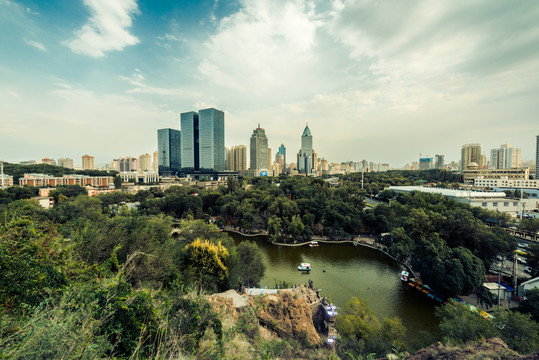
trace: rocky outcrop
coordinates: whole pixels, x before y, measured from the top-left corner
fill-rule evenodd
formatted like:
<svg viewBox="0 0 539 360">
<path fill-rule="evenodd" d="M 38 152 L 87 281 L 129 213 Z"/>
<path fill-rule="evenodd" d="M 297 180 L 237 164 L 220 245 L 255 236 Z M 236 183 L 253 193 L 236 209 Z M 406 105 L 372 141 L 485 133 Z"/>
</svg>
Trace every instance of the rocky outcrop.
<svg viewBox="0 0 539 360">
<path fill-rule="evenodd" d="M 247 295 L 241 295 L 233 290 L 218 294 L 214 294 L 208 297 L 208 300 L 221 315 L 231 321 L 235 321 L 242 312 L 252 309 L 259 321 L 262 333 L 270 331 L 282 338 L 290 337 L 307 342 L 310 344 L 318 344 L 321 340 L 313 323 L 313 313 L 312 309 L 317 307 L 318 301 L 318 296 L 314 290 L 304 286 L 301 286 L 293 289 L 282 290 L 274 294 L 253 296 Z"/>
<path fill-rule="evenodd" d="M 457 360 L 487 359 L 508 360 L 539 360 L 539 353 L 537 353 L 525 356 L 521 356 L 508 348 L 507 344 L 499 338 L 495 337 L 487 340 L 477 345 L 473 345 L 460 347 L 452 347 L 446 346 L 439 342 L 417 352 L 408 360 L 432 360 L 436 359 Z"/>
</svg>

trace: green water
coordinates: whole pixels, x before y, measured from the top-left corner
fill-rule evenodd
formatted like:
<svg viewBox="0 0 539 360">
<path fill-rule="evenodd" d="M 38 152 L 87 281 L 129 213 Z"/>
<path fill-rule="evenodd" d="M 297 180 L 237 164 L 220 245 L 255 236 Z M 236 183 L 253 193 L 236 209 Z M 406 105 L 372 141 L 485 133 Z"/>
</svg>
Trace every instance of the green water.
<svg viewBox="0 0 539 360">
<path fill-rule="evenodd" d="M 321 243 L 319 247 L 302 246 L 298 247 L 286 247 L 269 244 L 264 236 L 249 237 L 228 233 L 237 242 L 248 240 L 256 242 L 262 250 L 266 267 L 265 275 L 261 282 L 261 286 L 271 288 L 275 286 L 275 280 L 283 280 L 292 284 L 306 284 L 309 279 L 314 282 L 314 286 L 322 290 L 320 294 L 329 298 L 337 307 L 342 307 L 351 296 L 366 299 L 378 318 L 398 316 L 408 330 L 407 337 L 416 338 L 422 330 L 434 334 L 438 321 L 434 314 L 434 310 L 438 303 L 404 283 L 400 279 L 401 265 L 376 250 L 351 244 L 329 244 Z M 311 264 L 312 271 L 304 274 L 296 269 L 303 261 Z"/>
</svg>

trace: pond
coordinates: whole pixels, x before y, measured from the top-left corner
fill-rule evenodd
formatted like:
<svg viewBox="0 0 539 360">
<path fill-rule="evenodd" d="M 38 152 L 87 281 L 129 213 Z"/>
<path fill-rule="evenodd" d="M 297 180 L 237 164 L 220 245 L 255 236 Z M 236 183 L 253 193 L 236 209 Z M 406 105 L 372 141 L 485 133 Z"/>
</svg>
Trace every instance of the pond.
<svg viewBox="0 0 539 360">
<path fill-rule="evenodd" d="M 353 296 L 367 300 L 371 308 L 381 321 L 384 317 L 399 316 L 408 331 L 407 336 L 412 339 L 419 337 L 422 330 L 434 335 L 438 321 L 433 312 L 438 303 L 404 283 L 400 279 L 400 272 L 405 268 L 377 250 L 361 246 L 355 246 L 351 243 L 337 244 L 320 243 L 319 247 L 300 246 L 296 247 L 278 246 L 268 243 L 265 236 L 247 237 L 233 233 L 229 233 L 236 243 L 247 240 L 255 241 L 263 253 L 266 270 L 261 286 L 271 288 L 275 286 L 276 281 L 285 281 L 291 284 L 305 284 L 310 280 L 314 281 L 314 286 L 322 290 L 320 294 L 329 298 L 337 307 L 342 307 L 349 298 Z M 311 263 L 312 272 L 302 273 L 296 269 L 303 262 Z"/>
</svg>

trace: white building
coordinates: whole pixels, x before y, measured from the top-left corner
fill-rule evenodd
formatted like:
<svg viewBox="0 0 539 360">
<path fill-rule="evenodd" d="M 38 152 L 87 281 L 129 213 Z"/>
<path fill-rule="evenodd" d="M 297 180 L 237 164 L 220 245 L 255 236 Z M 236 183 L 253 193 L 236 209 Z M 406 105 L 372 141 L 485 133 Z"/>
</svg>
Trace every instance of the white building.
<svg viewBox="0 0 539 360">
<path fill-rule="evenodd" d="M 539 288 L 539 277 L 535 277 L 537 278 L 534 278 L 522 283 L 518 288 L 518 295 L 520 296 L 524 296 L 526 290 L 530 290 L 535 288 Z"/>
<path fill-rule="evenodd" d="M 160 179 L 159 174 L 155 172 L 149 172 L 151 171 L 143 172 L 138 172 L 134 171 L 132 172 L 120 172 L 119 175 L 121 178 L 123 183 L 158 183 Z"/>
</svg>

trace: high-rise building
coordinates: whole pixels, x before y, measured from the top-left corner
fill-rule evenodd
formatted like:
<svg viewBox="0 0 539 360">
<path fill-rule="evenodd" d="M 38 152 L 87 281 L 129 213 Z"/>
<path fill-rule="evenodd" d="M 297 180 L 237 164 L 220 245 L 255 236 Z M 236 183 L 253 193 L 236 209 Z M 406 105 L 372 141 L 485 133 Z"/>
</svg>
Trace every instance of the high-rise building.
<svg viewBox="0 0 539 360">
<path fill-rule="evenodd" d="M 539 135 L 537 135 L 536 138 L 536 160 L 535 165 L 535 179 L 539 179 Z"/>
<path fill-rule="evenodd" d="M 225 160 L 224 133 L 224 112 L 213 108 L 200 110 L 199 112 L 190 112 L 182 113 L 180 117 L 182 136 L 182 147 L 181 151 L 182 165 L 183 169 L 190 171 L 197 171 L 201 170 L 206 171 L 212 170 L 217 171 L 224 171 L 226 167 Z"/>
<path fill-rule="evenodd" d="M 286 146 L 285 148 L 284 144 L 281 144 L 278 150 L 278 154 L 281 154 L 283 158 L 283 165 L 282 163 L 283 173 L 287 165 L 286 158 Z"/>
<path fill-rule="evenodd" d="M 283 171 L 284 173 L 284 155 L 279 152 L 278 151 L 275 157 L 275 162 L 279 164 L 279 166 Z"/>
<path fill-rule="evenodd" d="M 480 166 L 481 160 L 481 148 L 480 144 L 466 144 L 462 146 L 461 153 L 461 171 L 466 170 L 468 166 L 468 164 L 474 162 Z"/>
<path fill-rule="evenodd" d="M 433 158 L 427 157 L 423 158 L 420 158 L 419 161 L 419 169 L 422 170 L 428 170 L 433 169 L 434 165 L 433 160 Z"/>
<path fill-rule="evenodd" d="M 135 171 L 138 169 L 138 159 L 134 157 L 121 157 L 123 158 L 115 159 L 116 160 L 118 164 L 118 171 L 122 172 L 126 172 Z"/>
<path fill-rule="evenodd" d="M 260 123 L 254 131 L 250 139 L 250 170 L 257 170 L 268 169 L 269 166 L 268 161 L 268 140 L 265 133 L 265 130 L 260 127 Z"/>
<path fill-rule="evenodd" d="M 178 130 L 167 128 L 158 130 L 158 171 L 160 175 L 165 174 L 175 174 L 180 171 L 182 163 L 181 158 L 182 132 Z"/>
<path fill-rule="evenodd" d="M 41 162 L 43 163 L 41 164 L 56 165 L 56 161 L 54 159 L 48 158 L 43 158 Z"/>
<path fill-rule="evenodd" d="M 67 158 L 59 158 L 58 161 L 58 166 L 59 166 L 72 169 L 74 168 L 73 159 Z"/>
<path fill-rule="evenodd" d="M 91 170 L 95 169 L 94 162 L 94 158 L 93 156 L 85 155 L 83 156 L 82 157 L 82 169 L 85 170 Z"/>
<path fill-rule="evenodd" d="M 313 150 L 313 146 L 312 141 L 313 143 L 312 134 L 307 124 L 301 137 L 301 149 L 299 153 L 298 160 L 298 168 L 299 172 L 309 174 L 312 172 L 313 167 L 312 158 Z"/>
<path fill-rule="evenodd" d="M 517 168 L 522 167 L 522 157 L 520 148 L 513 148 L 511 144 L 502 144 L 499 148 L 491 149 L 489 169 L 504 169 Z"/>
<path fill-rule="evenodd" d="M 246 146 L 244 145 L 240 145 L 232 147 L 232 152 L 233 164 L 231 169 L 230 170 L 241 172 L 242 171 L 246 171 L 247 169 L 247 155 Z"/>
<path fill-rule="evenodd" d="M 435 155 L 435 169 L 442 170 L 444 169 L 444 155 Z"/>
<path fill-rule="evenodd" d="M 225 148 L 225 154 L 226 158 L 225 160 L 226 166 L 226 170 L 233 170 L 234 165 L 233 150 L 226 147 Z"/>
<path fill-rule="evenodd" d="M 272 152 L 271 148 L 268 147 L 268 159 L 267 161 L 268 165 L 268 169 L 271 169 L 272 167 L 273 161 L 272 156 Z"/>
<path fill-rule="evenodd" d="M 138 161 L 138 170 L 141 171 L 148 171 L 152 170 L 151 161 L 152 158 L 150 154 L 142 154 L 144 155 L 140 155 Z"/>
<path fill-rule="evenodd" d="M 159 151 L 156 150 L 153 154 L 152 168 L 154 172 L 158 173 L 158 166 L 159 162 L 158 161 L 158 157 Z"/>
</svg>

